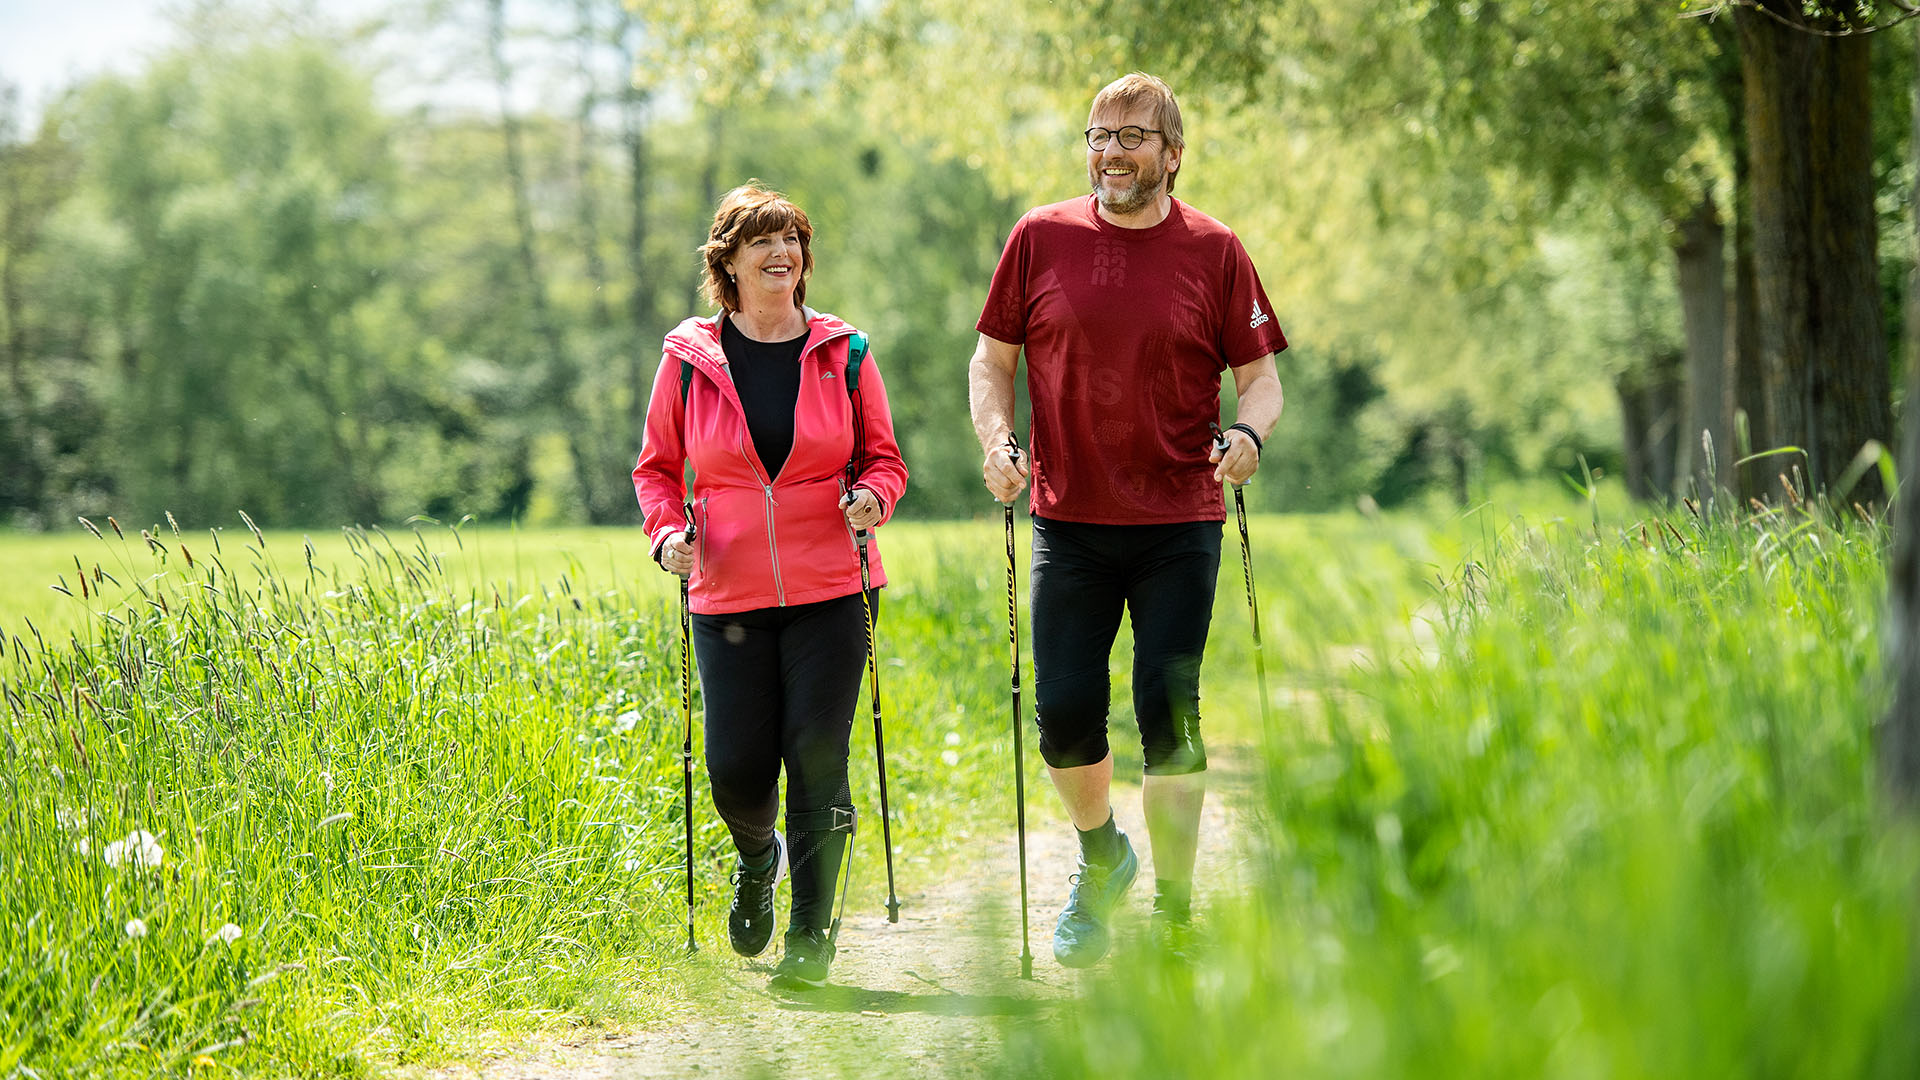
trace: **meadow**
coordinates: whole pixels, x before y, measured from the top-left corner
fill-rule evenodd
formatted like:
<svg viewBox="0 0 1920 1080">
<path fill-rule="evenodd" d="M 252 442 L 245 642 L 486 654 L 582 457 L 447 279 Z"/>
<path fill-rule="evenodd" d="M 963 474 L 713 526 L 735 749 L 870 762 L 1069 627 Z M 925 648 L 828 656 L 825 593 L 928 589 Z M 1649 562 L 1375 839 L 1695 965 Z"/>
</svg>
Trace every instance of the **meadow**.
<svg viewBox="0 0 1920 1080">
<path fill-rule="evenodd" d="M 1261 730 L 1236 537 L 1229 523 L 1204 690 L 1210 732 L 1260 751 L 1254 893 L 1204 913 L 1204 951 L 1191 967 L 1124 953 L 1059 1025 L 1008 1025 L 1007 1076 L 1911 1076 L 1920 1057 L 1911 1022 L 1915 843 L 1880 810 L 1871 759 L 1883 530 L 1803 515 L 1713 520 L 1535 498 L 1524 516 L 1488 504 L 1466 514 L 1259 516 L 1252 521 L 1275 726 Z M 680 725 L 677 596 L 632 531 L 450 528 L 259 534 L 239 522 L 208 528 L 0 537 L 9 809 L 0 823 L 0 1074 L 182 1075 L 209 1068 L 264 1076 L 369 1075 L 555 1026 L 645 1020 L 683 992 Z M 1011 828 L 1003 549 L 999 522 L 889 525 L 882 538 L 891 579 L 880 632 L 894 838 L 903 873 L 938 874 L 964 838 Z M 695 773 L 700 938 L 717 949 L 729 849 Z M 877 809 L 864 722 L 854 744 L 861 805 Z M 854 903 L 879 904 L 877 860 L 856 878 Z M 1118 738 L 1123 776 L 1139 764 Z"/>
</svg>

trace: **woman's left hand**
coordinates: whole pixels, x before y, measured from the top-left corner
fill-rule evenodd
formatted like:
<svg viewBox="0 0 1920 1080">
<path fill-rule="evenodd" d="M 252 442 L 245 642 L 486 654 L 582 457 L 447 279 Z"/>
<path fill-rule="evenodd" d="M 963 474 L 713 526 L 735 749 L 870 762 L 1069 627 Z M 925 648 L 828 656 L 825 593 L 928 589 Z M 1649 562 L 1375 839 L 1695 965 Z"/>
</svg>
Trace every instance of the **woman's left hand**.
<svg viewBox="0 0 1920 1080">
<path fill-rule="evenodd" d="M 856 530 L 870 529 L 881 521 L 881 507 L 878 498 L 865 488 L 855 488 L 842 499 L 842 506 L 848 526 Z"/>
</svg>

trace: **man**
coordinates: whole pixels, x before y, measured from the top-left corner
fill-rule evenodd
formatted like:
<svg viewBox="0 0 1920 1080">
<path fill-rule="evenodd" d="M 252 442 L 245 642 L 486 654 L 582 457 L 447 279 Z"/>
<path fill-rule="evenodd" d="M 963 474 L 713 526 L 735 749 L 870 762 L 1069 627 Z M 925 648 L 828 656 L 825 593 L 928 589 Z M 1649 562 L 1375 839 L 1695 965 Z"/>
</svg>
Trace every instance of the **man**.
<svg viewBox="0 0 1920 1080">
<path fill-rule="evenodd" d="M 1107 743 L 1108 664 L 1123 606 L 1130 615 L 1135 642 L 1133 696 L 1145 764 L 1144 803 L 1156 883 L 1152 924 L 1156 939 L 1176 949 L 1186 934 L 1207 760 L 1198 727 L 1198 677 L 1211 614 L 1225 512 L 1220 483 L 1244 483 L 1257 470 L 1262 443 L 1280 416 L 1283 399 L 1273 357 L 1287 345 L 1246 251 L 1228 228 L 1171 196 L 1185 150 L 1178 104 L 1165 82 L 1137 72 L 1110 83 L 1094 98 L 1085 135 L 1091 195 L 1029 210 L 1010 235 L 977 327 L 981 335 L 969 372 L 972 418 L 984 455 L 983 478 L 995 498 L 1008 503 L 1033 480 L 1032 630 L 1041 754 L 1082 843 L 1079 872 L 1054 934 L 1054 955 L 1066 966 L 1086 967 L 1110 948 L 1109 916 L 1138 873 L 1131 840 L 1115 826 L 1108 797 L 1114 762 Z M 1032 414 L 1030 459 L 1012 442 L 1014 380 L 1024 348 Z M 1212 442 L 1222 370 L 1232 370 L 1240 405 L 1223 454 Z"/>
</svg>

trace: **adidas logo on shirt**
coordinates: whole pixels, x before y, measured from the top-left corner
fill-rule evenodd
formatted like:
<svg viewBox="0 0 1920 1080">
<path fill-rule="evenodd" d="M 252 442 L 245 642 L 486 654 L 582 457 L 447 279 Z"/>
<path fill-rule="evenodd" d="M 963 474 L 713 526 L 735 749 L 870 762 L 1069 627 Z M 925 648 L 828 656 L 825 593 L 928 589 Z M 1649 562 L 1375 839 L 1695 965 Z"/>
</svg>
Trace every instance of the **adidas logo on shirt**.
<svg viewBox="0 0 1920 1080">
<path fill-rule="evenodd" d="M 1258 299 L 1253 302 L 1252 317 L 1249 324 L 1250 329 L 1255 329 L 1270 321 L 1270 315 L 1262 311 Z"/>
</svg>

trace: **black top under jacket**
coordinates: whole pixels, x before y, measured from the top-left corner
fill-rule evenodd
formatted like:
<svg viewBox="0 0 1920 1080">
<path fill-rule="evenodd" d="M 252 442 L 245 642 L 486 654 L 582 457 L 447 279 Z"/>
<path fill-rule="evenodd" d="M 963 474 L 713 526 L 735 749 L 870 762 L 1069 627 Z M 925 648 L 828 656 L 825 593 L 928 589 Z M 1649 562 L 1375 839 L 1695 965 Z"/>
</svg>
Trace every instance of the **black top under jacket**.
<svg viewBox="0 0 1920 1080">
<path fill-rule="evenodd" d="M 722 322 L 721 345 L 728 360 L 734 385 L 744 408 L 746 422 L 757 453 L 767 471 L 768 482 L 777 477 L 791 450 L 800 374 L 799 358 L 811 331 L 783 342 L 758 342 L 744 335 L 729 317 Z"/>
</svg>

